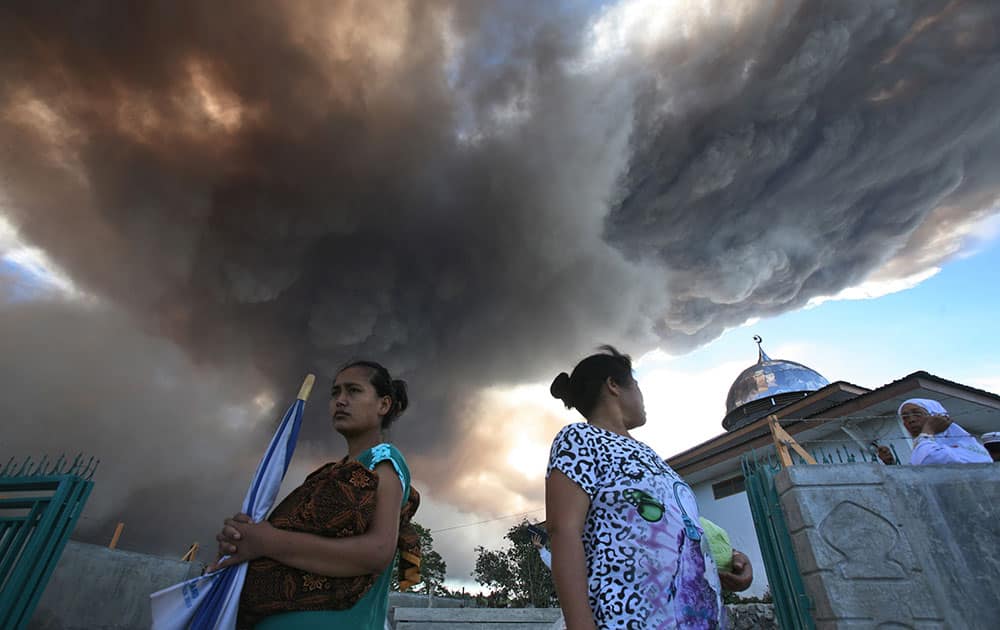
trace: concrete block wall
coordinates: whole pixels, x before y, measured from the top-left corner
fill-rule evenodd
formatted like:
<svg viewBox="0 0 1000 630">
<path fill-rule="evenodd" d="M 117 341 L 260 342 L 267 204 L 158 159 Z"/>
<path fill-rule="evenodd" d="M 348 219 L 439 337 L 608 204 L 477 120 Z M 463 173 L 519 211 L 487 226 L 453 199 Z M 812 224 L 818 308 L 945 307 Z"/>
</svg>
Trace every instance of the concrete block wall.
<svg viewBox="0 0 1000 630">
<path fill-rule="evenodd" d="M 806 589 L 814 605 L 814 617 L 818 630 L 874 628 L 919 630 L 1000 627 L 1000 464 L 913 467 L 857 464 L 849 465 L 804 465 L 787 468 L 774 478 Z"/>
<path fill-rule="evenodd" d="M 175 559 L 108 548 L 101 546 L 69 541 L 29 624 L 29 630 L 146 630 L 152 623 L 149 599 L 151 593 L 199 575 L 202 567 L 201 562 L 189 563 Z M 390 607 L 424 607 L 428 605 L 427 596 L 410 593 L 390 593 Z M 437 608 L 461 607 L 462 600 L 434 596 L 432 605 Z"/>
<path fill-rule="evenodd" d="M 202 564 L 120 550 L 112 550 L 102 546 L 69 541 L 29 623 L 30 630 L 129 630 L 150 627 L 152 622 L 149 599 L 151 593 L 200 574 Z"/>
<path fill-rule="evenodd" d="M 29 625 L 30 630 L 136 630 L 149 628 L 151 623 L 149 600 L 150 593 L 199 575 L 202 563 L 187 563 L 175 559 L 125 551 L 71 541 L 67 545 Z M 736 630 L 771 630 L 777 628 L 772 605 L 760 604 L 727 606 L 731 629 Z M 389 593 L 389 623 L 393 623 L 393 611 L 398 608 L 425 608 L 428 604 L 427 596 L 411 593 Z M 466 604 L 461 600 L 434 596 L 432 608 L 458 608 Z M 527 613 L 512 608 L 494 612 L 503 616 L 508 609 L 511 623 Z M 545 620 L 559 612 L 552 609 L 538 609 Z"/>
</svg>

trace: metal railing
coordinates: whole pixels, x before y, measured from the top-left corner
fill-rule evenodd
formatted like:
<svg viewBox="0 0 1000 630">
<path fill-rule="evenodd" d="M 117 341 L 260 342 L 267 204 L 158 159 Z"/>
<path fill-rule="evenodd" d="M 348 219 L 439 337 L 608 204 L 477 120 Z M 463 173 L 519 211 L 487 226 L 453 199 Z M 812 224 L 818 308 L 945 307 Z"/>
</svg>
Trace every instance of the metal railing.
<svg viewBox="0 0 1000 630">
<path fill-rule="evenodd" d="M 18 464 L 12 457 L 0 473 L 0 628 L 18 630 L 26 627 L 88 498 L 93 486 L 92 476 L 99 462 L 92 457 L 87 459 L 80 455 L 70 461 L 63 455 L 51 463 L 46 457 L 35 463 L 28 457 Z"/>
<path fill-rule="evenodd" d="M 812 615 L 813 606 L 806 593 L 794 552 L 790 535 L 780 504 L 774 481 L 775 474 L 782 468 L 775 456 L 760 456 L 752 452 L 742 458 L 742 467 L 745 480 L 745 487 L 774 605 L 776 618 L 782 630 L 813 630 L 815 626 Z"/>
</svg>

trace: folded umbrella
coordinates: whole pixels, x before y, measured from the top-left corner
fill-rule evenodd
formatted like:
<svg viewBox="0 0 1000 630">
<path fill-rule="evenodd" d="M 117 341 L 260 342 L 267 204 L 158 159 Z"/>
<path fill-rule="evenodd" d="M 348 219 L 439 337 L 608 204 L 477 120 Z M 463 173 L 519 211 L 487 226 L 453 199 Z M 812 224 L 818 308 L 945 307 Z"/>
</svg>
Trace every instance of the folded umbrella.
<svg viewBox="0 0 1000 630">
<path fill-rule="evenodd" d="M 247 568 L 246 562 L 183 582 L 151 594 L 153 630 L 233 630 L 236 626 L 237 612 Z M 288 408 L 258 466 L 243 503 L 242 512 L 249 515 L 255 523 L 265 519 L 273 505 L 295 449 L 305 403 L 316 379 L 311 373 L 305 379 L 295 402 Z"/>
</svg>

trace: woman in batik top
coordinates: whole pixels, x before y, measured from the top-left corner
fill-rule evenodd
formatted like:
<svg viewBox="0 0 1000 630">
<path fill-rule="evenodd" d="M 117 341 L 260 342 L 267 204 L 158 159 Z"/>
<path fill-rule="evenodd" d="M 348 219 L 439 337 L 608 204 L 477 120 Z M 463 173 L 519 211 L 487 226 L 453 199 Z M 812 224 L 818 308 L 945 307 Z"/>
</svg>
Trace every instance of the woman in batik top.
<svg viewBox="0 0 1000 630">
<path fill-rule="evenodd" d="M 410 487 L 410 473 L 401 452 L 385 441 L 385 431 L 408 406 L 406 383 L 391 378 L 386 368 L 372 361 L 354 361 L 341 368 L 334 381 L 330 405 L 333 427 L 346 441 L 347 453 L 343 459 L 320 468 L 282 502 L 267 520 L 253 524 L 245 513 L 226 520 L 218 539 L 220 556 L 229 556 L 212 566 L 212 570 L 250 561 L 240 605 L 240 626 L 268 630 L 384 630 L 393 562 L 402 543 L 401 528 L 408 527 L 416 491 Z"/>
</svg>

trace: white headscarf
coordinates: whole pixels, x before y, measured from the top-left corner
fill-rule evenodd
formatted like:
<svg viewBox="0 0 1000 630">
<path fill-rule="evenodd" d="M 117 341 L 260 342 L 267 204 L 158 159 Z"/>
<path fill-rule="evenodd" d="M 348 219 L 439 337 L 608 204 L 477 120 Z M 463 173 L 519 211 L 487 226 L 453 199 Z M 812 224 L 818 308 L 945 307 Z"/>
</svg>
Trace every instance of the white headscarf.
<svg viewBox="0 0 1000 630">
<path fill-rule="evenodd" d="M 913 405 L 924 409 L 929 415 L 948 416 L 947 410 L 937 401 L 931 399 L 913 398 L 905 401 L 897 408 L 897 415 L 902 419 L 902 409 L 907 405 Z"/>
<path fill-rule="evenodd" d="M 929 464 L 978 463 L 987 463 L 992 461 L 986 449 L 972 436 L 959 425 L 953 422 L 943 432 L 928 440 L 918 437 L 909 462 L 914 465 Z M 896 411 L 902 419 L 902 410 L 907 404 L 919 407 L 932 416 L 949 416 L 947 410 L 937 400 L 914 398 L 903 402 Z"/>
</svg>

